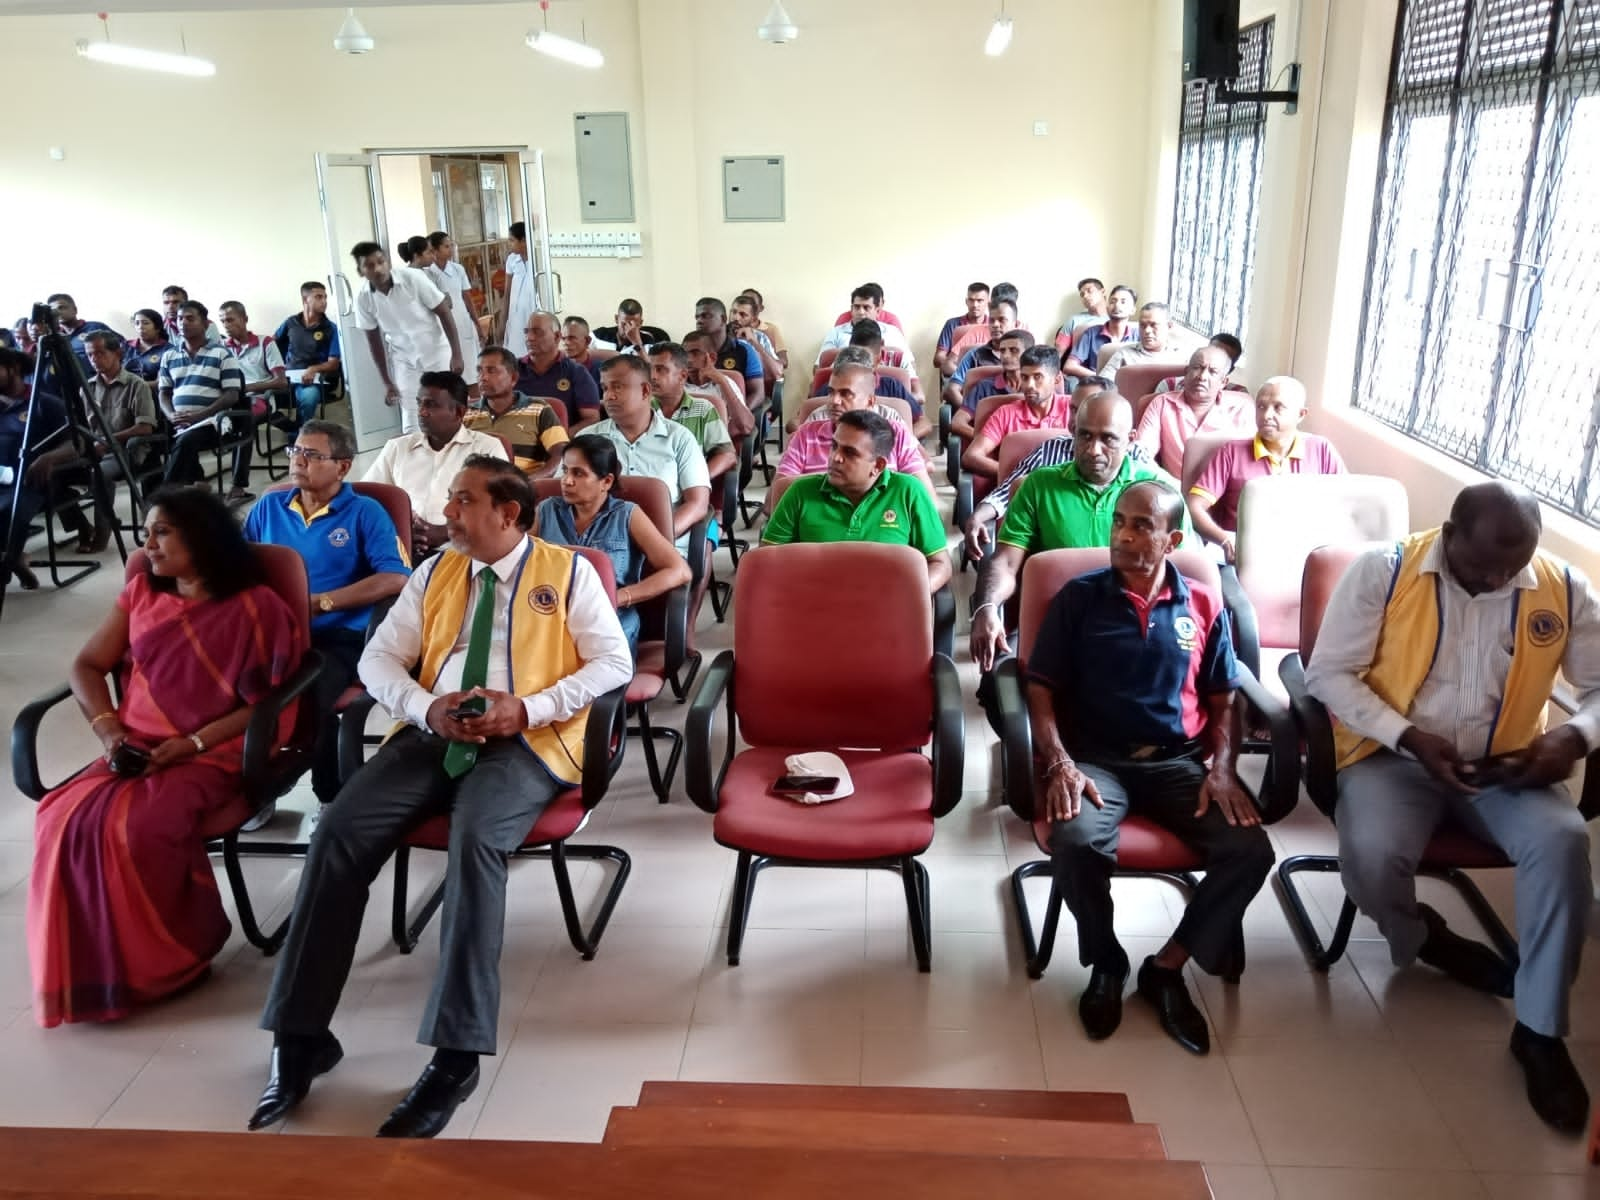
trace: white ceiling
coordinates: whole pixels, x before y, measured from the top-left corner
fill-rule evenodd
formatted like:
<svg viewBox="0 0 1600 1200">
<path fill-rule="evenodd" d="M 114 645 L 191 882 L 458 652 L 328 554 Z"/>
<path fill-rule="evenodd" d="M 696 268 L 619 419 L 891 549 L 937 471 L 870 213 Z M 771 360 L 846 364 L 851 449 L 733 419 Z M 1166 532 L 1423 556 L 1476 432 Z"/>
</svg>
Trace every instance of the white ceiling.
<svg viewBox="0 0 1600 1200">
<path fill-rule="evenodd" d="M 337 0 L 294 0 L 288 3 L 276 3 L 271 0 L 117 0 L 86 3 L 75 0 L 0 0 L 0 15 L 59 15 L 92 14 L 107 10 L 114 17 L 119 13 L 189 12 L 282 11 L 298 9 L 343 9 L 350 6 Z M 440 3 L 440 0 L 384 0 L 381 5 L 356 5 L 357 9 L 380 7 L 415 6 Z M 533 9 L 533 0 L 473 0 L 474 3 L 521 3 Z M 553 3 L 563 3 L 569 0 L 552 0 Z"/>
</svg>

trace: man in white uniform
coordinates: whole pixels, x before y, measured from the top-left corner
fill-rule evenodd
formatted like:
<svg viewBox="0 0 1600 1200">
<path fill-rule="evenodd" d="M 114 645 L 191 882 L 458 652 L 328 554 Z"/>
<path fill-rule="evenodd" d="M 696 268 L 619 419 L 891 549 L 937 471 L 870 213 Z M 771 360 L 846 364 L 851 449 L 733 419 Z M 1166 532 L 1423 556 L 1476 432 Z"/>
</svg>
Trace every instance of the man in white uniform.
<svg viewBox="0 0 1600 1200">
<path fill-rule="evenodd" d="M 351 251 L 366 285 L 355 297 L 355 324 L 365 332 L 375 364 L 386 387 L 385 403 L 402 407 L 402 432 L 417 431 L 418 390 L 423 373 L 448 370 L 459 375 L 463 366 L 461 346 L 448 297 L 421 271 L 408 268 L 393 270 L 382 247 L 372 242 L 360 242 Z"/>
</svg>

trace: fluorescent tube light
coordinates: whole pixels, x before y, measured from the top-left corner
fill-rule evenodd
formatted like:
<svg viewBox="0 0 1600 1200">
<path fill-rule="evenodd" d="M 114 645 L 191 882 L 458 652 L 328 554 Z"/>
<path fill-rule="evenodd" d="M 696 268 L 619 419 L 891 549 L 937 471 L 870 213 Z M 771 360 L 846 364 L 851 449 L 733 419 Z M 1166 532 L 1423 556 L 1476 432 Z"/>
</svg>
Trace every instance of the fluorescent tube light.
<svg viewBox="0 0 1600 1200">
<path fill-rule="evenodd" d="M 195 77 L 210 77 L 216 74 L 215 64 L 208 60 L 185 54 L 172 54 L 106 41 L 91 41 L 80 39 L 76 44 L 80 55 L 93 61 L 134 68 Z"/>
<path fill-rule="evenodd" d="M 985 42 L 984 51 L 987 56 L 996 57 L 1003 54 L 1012 40 L 1013 24 L 1009 17 L 1001 16 L 995 20 Z"/>
<path fill-rule="evenodd" d="M 584 42 L 577 41 L 546 31 L 535 31 L 528 34 L 526 41 L 528 47 L 540 53 L 581 67 L 596 69 L 604 64 L 604 55 L 600 50 Z"/>
</svg>

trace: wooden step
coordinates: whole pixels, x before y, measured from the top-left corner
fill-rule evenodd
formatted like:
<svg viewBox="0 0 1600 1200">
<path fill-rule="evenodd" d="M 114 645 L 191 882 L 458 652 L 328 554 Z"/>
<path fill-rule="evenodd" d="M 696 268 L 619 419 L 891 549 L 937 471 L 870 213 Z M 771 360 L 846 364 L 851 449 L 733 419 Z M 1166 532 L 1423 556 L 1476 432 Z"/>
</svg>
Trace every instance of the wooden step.
<svg viewBox="0 0 1600 1200">
<path fill-rule="evenodd" d="M 637 1107 L 723 1107 L 822 1110 L 984 1116 L 1110 1123 L 1132 1123 L 1131 1106 L 1124 1094 L 1104 1092 L 1055 1092 L 1022 1090 L 715 1083 L 676 1081 L 646 1081 L 641 1088 Z"/>
<path fill-rule="evenodd" d="M 1076 1122 L 959 1115 L 852 1112 L 839 1110 L 639 1107 L 613 1107 L 603 1142 L 621 1146 L 743 1146 L 807 1150 L 914 1151 L 932 1154 L 999 1154 L 1034 1157 L 1133 1159 L 1160 1159 L 1166 1157 L 1158 1128 L 1150 1124 Z"/>
<path fill-rule="evenodd" d="M 82 1200 L 93 1197 L 241 1200 L 330 1196 L 345 1200 L 432 1200 L 452 1193 L 478 1200 L 639 1200 L 698 1200 L 736 1190 L 742 1200 L 881 1200 L 886 1196 L 915 1196 L 920 1200 L 989 1200 L 995 1196 L 1044 1195 L 1054 1200 L 1209 1200 L 1210 1190 L 1201 1165 L 1187 1162 L 1005 1157 L 718 1147 L 627 1148 L 559 1143 L 448 1140 L 418 1141 L 298 1135 L 258 1135 L 125 1130 L 0 1129 L 0 1195 Z"/>
</svg>

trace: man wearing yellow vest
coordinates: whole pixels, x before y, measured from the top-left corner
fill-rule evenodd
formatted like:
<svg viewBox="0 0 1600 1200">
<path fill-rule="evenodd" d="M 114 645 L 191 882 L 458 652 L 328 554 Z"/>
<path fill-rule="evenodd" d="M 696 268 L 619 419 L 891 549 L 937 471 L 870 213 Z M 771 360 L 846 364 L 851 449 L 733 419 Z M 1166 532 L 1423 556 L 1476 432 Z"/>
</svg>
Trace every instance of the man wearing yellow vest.
<svg viewBox="0 0 1600 1200">
<path fill-rule="evenodd" d="M 1357 558 L 1340 581 L 1330 601 L 1307 673 L 1308 688 L 1334 714 L 1338 772 L 1337 818 L 1343 886 L 1387 938 L 1396 967 L 1419 959 L 1480 990 L 1515 999 L 1517 1021 L 1509 1044 L 1525 1075 L 1529 1100 L 1541 1119 L 1559 1131 L 1578 1135 L 1585 1127 L 1589 1097 L 1562 1041 L 1568 1030 L 1569 991 L 1577 974 L 1592 894 L 1586 826 L 1562 782 L 1600 741 L 1600 608 L 1584 576 L 1538 548 L 1542 522 L 1537 501 L 1523 489 L 1495 480 L 1462 490 L 1443 526 Z M 1449 931 L 1439 914 L 1416 900 L 1415 871 L 1428 839 L 1446 818 L 1496 845 L 1514 862 L 1520 964 L 1513 968 L 1484 946 Z M 1544 733 L 1544 713 L 1558 670 L 1579 695 L 1579 712 L 1566 724 Z"/>
<path fill-rule="evenodd" d="M 412 1090 L 379 1130 L 379 1137 L 432 1137 L 478 1084 L 478 1056 L 495 1053 L 508 855 L 518 848 L 549 801 L 580 782 L 585 721 L 592 700 L 632 679 L 632 658 L 614 608 L 591 565 L 571 551 L 530 537 L 536 495 L 524 472 L 502 459 L 474 455 L 453 480 L 445 510 L 449 548 L 414 573 L 361 657 L 359 676 L 379 704 L 404 723 L 339 793 L 323 815 L 312 841 L 261 1026 L 275 1033 L 268 1084 L 249 1125 L 256 1129 L 284 1118 L 305 1096 L 313 1079 L 338 1064 L 343 1048 L 328 1029 L 353 959 L 370 884 L 409 830 L 434 814 L 451 814 L 439 967 L 418 1039 L 437 1051 Z"/>
</svg>

